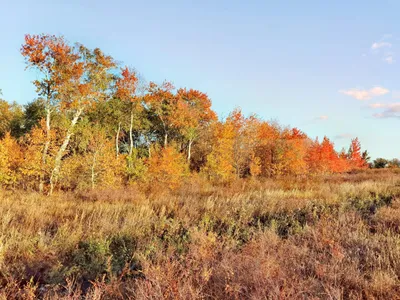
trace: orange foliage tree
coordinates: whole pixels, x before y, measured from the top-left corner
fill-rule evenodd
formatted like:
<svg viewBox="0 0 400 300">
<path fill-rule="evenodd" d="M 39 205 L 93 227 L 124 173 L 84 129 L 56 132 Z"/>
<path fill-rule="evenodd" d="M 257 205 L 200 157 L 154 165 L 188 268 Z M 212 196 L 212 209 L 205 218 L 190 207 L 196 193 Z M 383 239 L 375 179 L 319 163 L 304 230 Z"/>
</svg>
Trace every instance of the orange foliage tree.
<svg viewBox="0 0 400 300">
<path fill-rule="evenodd" d="M 65 41 L 63 37 L 57 37 L 53 35 L 42 34 L 44 35 L 25 35 L 25 42 L 21 48 L 21 53 L 25 59 L 28 68 L 31 68 L 39 71 L 41 75 L 40 79 L 37 79 L 33 81 L 39 96 L 44 99 L 46 117 L 45 128 L 45 141 L 42 150 L 41 159 L 42 169 L 46 168 L 48 151 L 51 141 L 51 115 L 57 108 L 60 99 L 57 92 L 57 85 L 61 83 L 58 77 L 59 68 L 62 67 L 62 63 L 66 64 L 73 60 L 70 46 Z M 44 183 L 44 173 L 41 173 L 39 188 L 42 192 Z"/>
<path fill-rule="evenodd" d="M 174 118 L 173 118 L 175 126 L 179 128 L 187 144 L 187 159 L 190 164 L 193 142 L 198 139 L 202 131 L 207 126 L 218 118 L 215 113 L 211 108 L 211 102 L 207 95 L 199 91 L 191 89 L 179 89 L 177 92 L 177 108 L 173 114 Z"/>
<path fill-rule="evenodd" d="M 52 105 L 53 100 L 57 102 L 57 109 L 68 114 L 73 115 L 71 119 L 62 142 L 54 159 L 54 165 L 49 179 L 50 185 L 49 193 L 52 193 L 60 172 L 61 163 L 76 124 L 84 111 L 93 106 L 96 102 L 104 100 L 113 76 L 110 71 L 117 66 L 111 57 L 106 55 L 99 49 L 90 50 L 82 45 L 70 46 L 61 38 L 45 35 L 39 35 L 33 36 L 27 35 L 25 38 L 25 43 L 22 47 L 21 52 L 27 59 L 28 65 L 37 68 L 45 74 L 44 80 L 35 82 L 38 89 L 39 94 L 46 93 L 49 100 L 47 105 Z M 51 128 L 47 126 L 47 133 Z"/>
<path fill-rule="evenodd" d="M 314 174 L 323 173 L 328 173 L 339 172 L 345 167 L 342 160 L 334 149 L 333 143 L 325 136 L 321 144 L 318 140 L 314 141 L 309 148 L 307 152 L 307 157 L 306 159 L 308 166 L 309 171 Z"/>
<path fill-rule="evenodd" d="M 353 169 L 363 169 L 368 167 L 368 166 L 367 162 L 363 159 L 361 152 L 361 145 L 357 137 L 351 140 L 351 142 L 350 147 L 348 153 L 348 158 L 350 163 L 350 167 Z"/>
<path fill-rule="evenodd" d="M 280 136 L 279 127 L 264 121 L 259 124 L 256 131 L 255 136 L 258 142 L 255 146 L 254 150 L 255 156 L 259 158 L 260 170 L 260 175 L 265 177 L 269 177 L 275 175 L 276 171 L 275 166 L 277 159 L 276 147 L 280 141 Z"/>
<path fill-rule="evenodd" d="M 308 137 L 302 132 L 298 128 L 293 128 L 283 134 L 284 144 L 285 145 L 281 159 L 281 172 L 284 174 L 294 175 L 298 175 L 305 174 L 307 169 L 305 158 L 307 152 L 308 142 Z"/>
<path fill-rule="evenodd" d="M 182 154 L 178 152 L 174 146 L 170 145 L 160 149 L 156 150 L 154 154 L 148 159 L 148 175 L 150 179 L 152 184 L 155 183 L 172 190 L 178 188 L 182 184 L 182 180 L 189 174 L 189 169 L 186 160 Z"/>
<path fill-rule="evenodd" d="M 233 159 L 233 166 L 237 178 L 249 175 L 251 171 L 250 168 L 250 161 L 253 168 L 253 173 L 259 173 L 256 166 L 260 164 L 258 159 L 255 154 L 254 150 L 258 142 L 257 135 L 257 129 L 260 123 L 259 119 L 254 114 L 249 117 L 245 117 L 240 109 L 236 108 L 226 119 L 224 125 L 228 128 L 232 128 L 232 139 L 233 147 L 232 151 Z"/>
</svg>

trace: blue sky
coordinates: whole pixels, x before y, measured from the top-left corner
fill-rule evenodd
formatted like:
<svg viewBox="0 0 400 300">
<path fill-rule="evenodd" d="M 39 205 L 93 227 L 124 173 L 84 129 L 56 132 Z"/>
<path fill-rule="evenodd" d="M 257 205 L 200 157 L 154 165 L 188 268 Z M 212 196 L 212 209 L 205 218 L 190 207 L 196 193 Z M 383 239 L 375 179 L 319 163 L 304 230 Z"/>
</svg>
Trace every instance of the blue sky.
<svg viewBox="0 0 400 300">
<path fill-rule="evenodd" d="M 264 119 L 278 120 L 281 124 L 299 127 L 311 137 L 326 135 L 334 141 L 337 149 L 348 147 L 351 137 L 358 136 L 363 146 L 374 157 L 400 157 L 400 45 L 400 1 L 216 1 L 133 1 L 75 0 L 65 1 L 43 0 L 3 0 L 0 9 L 0 87 L 3 91 L 3 98 L 24 104 L 36 98 L 35 90 L 31 82 L 35 74 L 26 70 L 19 50 L 25 34 L 51 33 L 65 36 L 68 41 L 82 43 L 89 47 L 98 47 L 122 63 L 136 68 L 148 80 L 160 82 L 167 78 L 178 87 L 190 87 L 206 92 L 213 101 L 213 108 L 224 117 L 235 107 L 240 106 L 246 114 L 255 112 Z"/>
</svg>

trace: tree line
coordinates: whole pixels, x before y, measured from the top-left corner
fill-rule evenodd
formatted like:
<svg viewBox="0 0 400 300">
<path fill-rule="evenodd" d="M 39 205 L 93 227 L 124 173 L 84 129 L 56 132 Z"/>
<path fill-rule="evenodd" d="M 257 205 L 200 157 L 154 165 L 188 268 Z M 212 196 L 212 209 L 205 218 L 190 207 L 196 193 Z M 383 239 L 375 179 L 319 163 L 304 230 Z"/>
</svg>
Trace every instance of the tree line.
<svg viewBox="0 0 400 300">
<path fill-rule="evenodd" d="M 38 74 L 34 84 L 38 96 L 34 101 L 23 106 L 0 99 L 0 185 L 6 188 L 23 188 L 51 194 L 56 190 L 71 190 L 135 184 L 158 184 L 166 188 L 175 189 L 187 178 L 200 178 L 209 182 L 225 184 L 239 178 L 260 178 L 293 175 L 318 175 L 367 168 L 368 152 L 362 152 L 359 140 L 353 138 L 348 150 L 336 151 L 332 142 L 325 136 L 322 141 L 310 139 L 306 134 L 298 129 L 263 120 L 255 115 L 245 116 L 240 109 L 235 109 L 222 121 L 212 109 L 211 101 L 206 93 L 190 88 L 177 88 L 170 82 L 147 82 L 132 68 L 122 67 L 110 56 L 98 49 L 90 49 L 81 44 L 70 44 L 62 36 L 42 35 L 27 35 L 20 51 L 25 60 L 27 69 Z"/>
<path fill-rule="evenodd" d="M 371 163 L 370 162 L 370 167 L 373 168 L 379 169 L 386 168 L 400 168 L 400 160 L 396 158 L 393 159 L 377 158 Z"/>
</svg>

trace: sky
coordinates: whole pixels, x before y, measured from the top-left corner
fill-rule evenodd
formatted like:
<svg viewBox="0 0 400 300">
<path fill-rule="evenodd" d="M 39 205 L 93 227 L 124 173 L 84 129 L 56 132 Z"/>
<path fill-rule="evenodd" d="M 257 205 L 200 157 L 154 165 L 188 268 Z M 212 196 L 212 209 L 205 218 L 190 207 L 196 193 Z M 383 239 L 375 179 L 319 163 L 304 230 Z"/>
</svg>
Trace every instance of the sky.
<svg viewBox="0 0 400 300">
<path fill-rule="evenodd" d="M 38 75 L 26 69 L 19 51 L 26 34 L 46 33 L 64 36 L 70 43 L 79 42 L 90 48 L 98 47 L 124 65 L 136 68 L 146 80 L 158 82 L 169 80 L 177 87 L 193 88 L 207 93 L 212 100 L 214 110 L 221 116 L 226 116 L 237 106 L 247 115 L 255 113 L 264 120 L 277 120 L 280 124 L 300 128 L 312 138 L 327 136 L 334 142 L 337 149 L 348 148 L 352 137 L 358 137 L 363 149 L 367 149 L 372 157 L 400 158 L 400 17 L 400 1 L 296 1 L 255 1 L 217 0 L 187 1 L 69 0 L 13 0 L 0 0 L 0 87 L 6 100 L 25 104 L 37 97 L 32 82 Z"/>
</svg>

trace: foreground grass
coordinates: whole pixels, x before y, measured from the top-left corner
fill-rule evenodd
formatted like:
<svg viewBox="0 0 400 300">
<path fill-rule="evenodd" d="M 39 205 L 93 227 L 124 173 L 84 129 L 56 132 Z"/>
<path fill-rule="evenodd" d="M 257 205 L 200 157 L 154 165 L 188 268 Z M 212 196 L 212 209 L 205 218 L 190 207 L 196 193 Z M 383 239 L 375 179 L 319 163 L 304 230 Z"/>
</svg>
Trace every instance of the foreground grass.
<svg viewBox="0 0 400 300">
<path fill-rule="evenodd" d="M 146 299 L 294 299 L 314 298 L 331 299 L 400 299 L 400 174 L 387 170 L 379 172 L 367 172 L 314 179 L 286 179 L 263 182 L 239 181 L 228 187 L 211 187 L 198 182 L 188 183 L 185 188 L 174 193 L 144 193 L 134 189 L 114 191 L 95 191 L 77 194 L 62 194 L 49 198 L 33 193 L 0 191 L 0 298 L 9 299 L 114 299 L 123 298 Z"/>
</svg>

